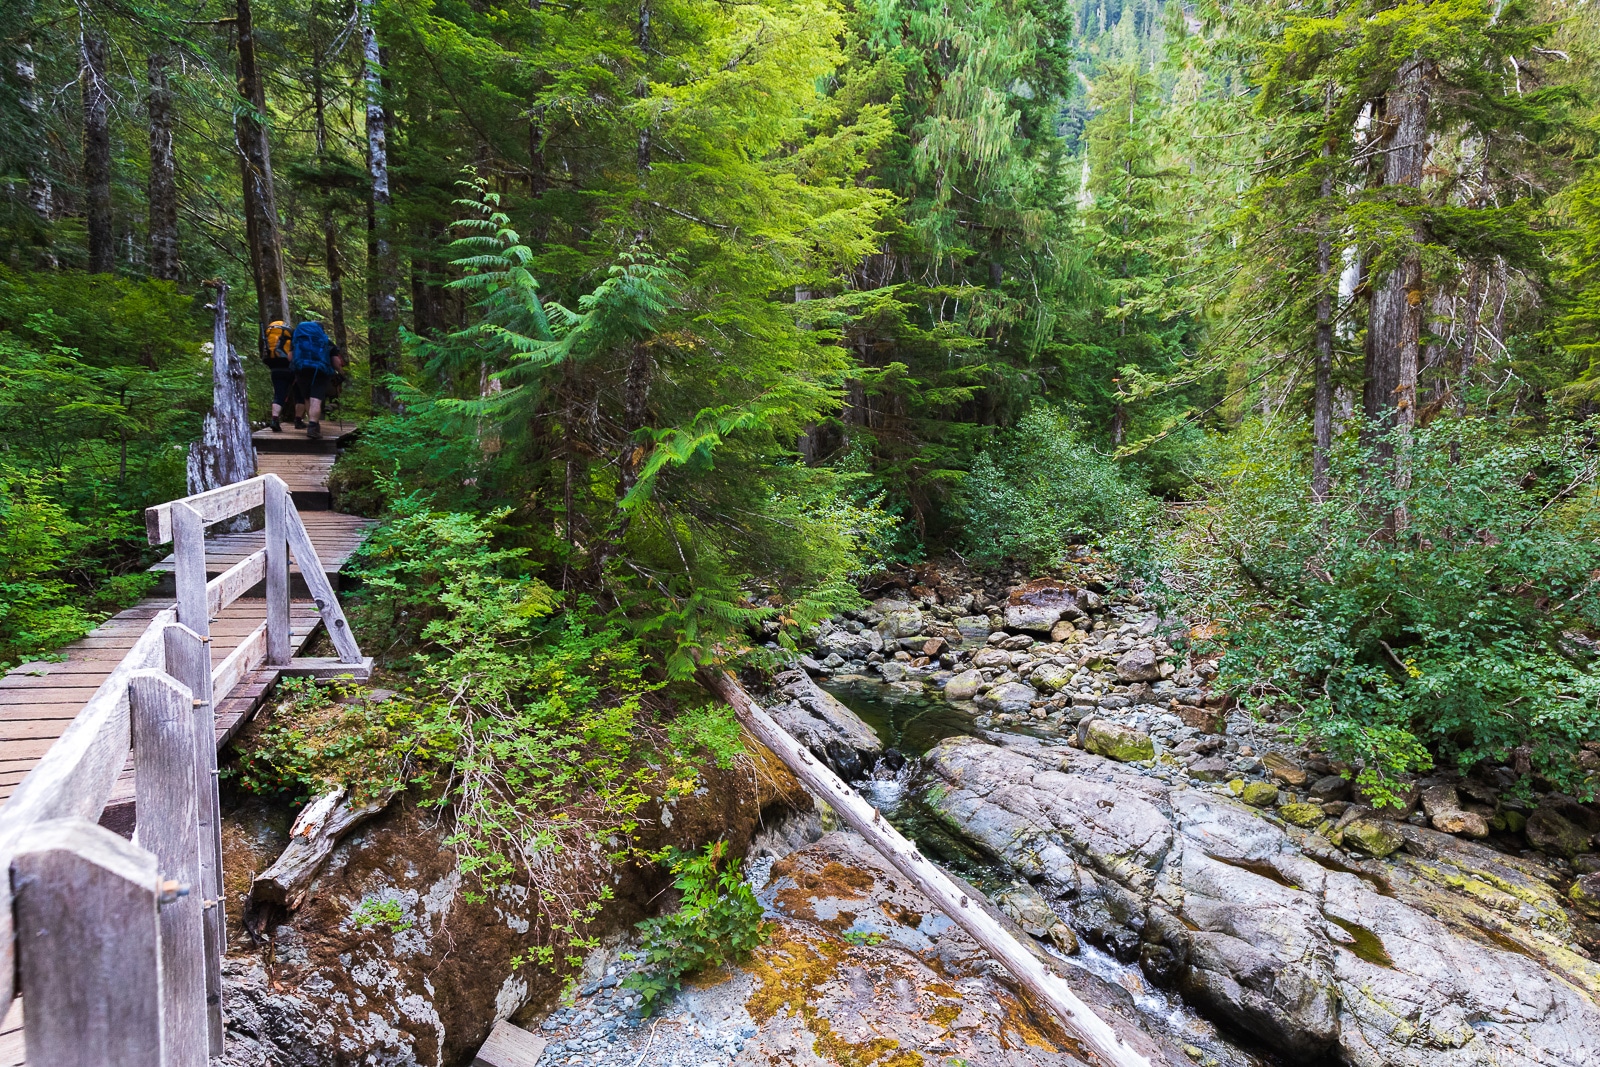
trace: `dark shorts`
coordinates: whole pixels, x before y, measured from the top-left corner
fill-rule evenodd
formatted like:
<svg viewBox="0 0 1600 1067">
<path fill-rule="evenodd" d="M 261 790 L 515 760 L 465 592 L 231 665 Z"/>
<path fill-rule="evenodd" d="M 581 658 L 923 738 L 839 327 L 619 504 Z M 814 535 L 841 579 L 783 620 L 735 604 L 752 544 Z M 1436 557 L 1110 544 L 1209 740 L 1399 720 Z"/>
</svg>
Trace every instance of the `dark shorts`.
<svg viewBox="0 0 1600 1067">
<path fill-rule="evenodd" d="M 273 403 L 281 407 L 286 406 L 292 402 L 292 396 L 297 376 L 295 370 L 291 368 L 269 368 L 273 391 Z"/>
<path fill-rule="evenodd" d="M 302 368 L 297 371 L 297 380 L 302 396 L 320 401 L 325 401 L 334 376 L 326 370 L 314 368 Z"/>
</svg>

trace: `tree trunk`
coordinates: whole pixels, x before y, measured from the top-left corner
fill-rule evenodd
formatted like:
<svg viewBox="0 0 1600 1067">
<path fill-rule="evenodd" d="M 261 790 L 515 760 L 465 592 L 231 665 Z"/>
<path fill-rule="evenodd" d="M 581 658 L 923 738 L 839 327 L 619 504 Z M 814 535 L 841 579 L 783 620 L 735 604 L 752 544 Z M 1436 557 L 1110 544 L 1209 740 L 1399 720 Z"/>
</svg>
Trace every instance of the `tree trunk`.
<svg viewBox="0 0 1600 1067">
<path fill-rule="evenodd" d="M 172 96 L 167 79 L 168 56 L 153 51 L 148 58 L 148 87 L 147 108 L 149 127 L 148 241 L 147 255 L 150 277 L 176 282 L 179 274 L 176 174 L 173 140 Z"/>
<path fill-rule="evenodd" d="M 1054 1014 L 1058 1022 L 1092 1054 L 1090 1061 L 1108 1067 L 1150 1067 L 1150 1061 L 1130 1045 L 1071 990 L 1059 975 L 1051 971 L 988 911 L 981 900 L 974 900 L 883 818 L 877 810 L 816 759 L 752 700 L 735 678 L 719 667 L 701 667 L 696 674 L 702 685 L 730 705 L 743 726 L 920 891 L 1008 971 L 1038 1005 Z"/>
<path fill-rule="evenodd" d="M 239 99 L 235 117 L 235 133 L 239 154 L 246 212 L 247 234 L 257 289 L 259 318 L 258 341 L 264 354 L 265 326 L 276 319 L 290 323 L 288 292 L 267 127 L 264 88 L 255 48 L 251 0 L 236 0 L 237 60 L 237 86 Z"/>
<path fill-rule="evenodd" d="M 640 52 L 641 64 L 636 94 L 641 101 L 649 96 L 648 56 L 652 14 L 649 0 L 642 0 L 639 7 L 636 34 L 636 42 Z M 652 127 L 647 121 L 640 129 L 637 148 L 637 167 L 642 173 L 650 168 L 652 153 Z"/>
<path fill-rule="evenodd" d="M 338 243 L 339 230 L 333 207 L 330 203 L 325 205 L 322 214 L 325 249 L 325 262 L 329 286 L 330 318 L 334 342 L 349 359 L 348 335 L 345 317 L 342 263 Z M 319 165 L 325 161 L 327 139 L 324 67 L 325 58 L 319 46 L 314 58 L 313 77 L 316 146 Z"/>
<path fill-rule="evenodd" d="M 188 492 L 193 494 L 242 481 L 254 476 L 256 459 L 248 417 L 245 372 L 236 350 L 229 342 L 227 299 L 228 286 L 213 281 L 215 288 L 212 366 L 213 374 L 213 405 L 203 422 L 201 439 L 191 445 L 188 457 Z M 233 521 L 238 529 L 248 528 L 248 519 L 242 516 Z"/>
<path fill-rule="evenodd" d="M 1422 320 L 1425 306 L 1420 247 L 1422 236 L 1419 232 L 1375 288 L 1371 303 L 1368 334 L 1364 411 L 1395 488 L 1404 490 L 1410 485 L 1409 436 L 1415 423 Z M 1428 154 L 1429 85 L 1433 69 L 1430 61 L 1414 58 L 1404 62 L 1385 98 L 1382 119 L 1385 127 L 1384 186 L 1419 191 Z M 1405 526 L 1404 508 L 1396 508 L 1390 520 L 1394 529 Z"/>
<path fill-rule="evenodd" d="M 81 35 L 81 87 L 84 117 L 83 165 L 86 194 L 86 222 L 88 253 L 88 270 L 92 273 L 111 273 L 115 267 L 112 223 L 109 94 L 106 78 L 107 43 L 105 37 L 92 28 L 86 28 Z"/>
<path fill-rule="evenodd" d="M 385 104 L 382 77 L 382 57 L 373 27 L 372 0 L 360 0 L 360 14 L 363 38 L 363 74 L 365 94 L 369 176 L 371 184 L 368 219 L 369 229 L 369 364 L 372 406 L 376 409 L 396 409 L 394 398 L 384 379 L 399 369 L 397 306 L 397 261 L 393 244 L 393 227 L 387 141 L 389 117 Z"/>
<path fill-rule="evenodd" d="M 1476 362 L 1476 350 L 1481 316 L 1487 292 L 1484 282 L 1484 269 L 1474 262 L 1469 268 L 1469 279 L 1464 317 L 1464 330 L 1455 386 L 1455 414 L 1463 419 L 1467 414 L 1469 389 Z"/>
<path fill-rule="evenodd" d="M 30 42 L 23 42 L 19 48 L 14 68 L 19 85 L 19 104 L 26 116 L 27 138 L 25 169 L 27 181 L 27 204 L 38 220 L 40 231 L 40 265 L 48 269 L 56 269 L 58 262 L 49 240 L 48 228 L 55 218 L 55 200 L 48 162 L 48 139 L 42 120 L 34 53 Z"/>
</svg>

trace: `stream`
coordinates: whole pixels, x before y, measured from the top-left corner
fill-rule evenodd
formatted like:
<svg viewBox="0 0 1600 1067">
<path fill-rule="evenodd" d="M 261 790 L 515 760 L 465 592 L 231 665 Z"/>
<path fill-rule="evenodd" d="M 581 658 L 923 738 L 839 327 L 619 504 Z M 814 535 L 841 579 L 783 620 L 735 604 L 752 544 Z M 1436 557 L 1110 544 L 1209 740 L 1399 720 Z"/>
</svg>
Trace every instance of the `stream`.
<svg viewBox="0 0 1600 1067">
<path fill-rule="evenodd" d="M 985 737 L 997 733 L 963 709 L 908 685 L 890 685 L 863 679 L 822 684 L 824 689 L 847 706 L 876 731 L 885 746 L 906 757 L 906 765 L 892 778 L 873 778 L 850 783 L 926 854 L 988 895 L 1013 884 L 1018 878 L 951 832 L 916 795 L 915 778 L 921 757 L 944 739 L 956 736 Z M 1152 985 L 1137 964 L 1122 963 L 1116 957 L 1080 938 L 1080 952 L 1068 956 L 1047 943 L 1044 949 L 1065 965 L 1084 970 L 1127 991 L 1138 1009 L 1155 1026 L 1203 1050 L 1218 1063 L 1243 1067 L 1277 1067 L 1278 1060 L 1247 1047 L 1250 1039 L 1223 1035 L 1214 1024 L 1190 1008 L 1178 995 Z"/>
</svg>

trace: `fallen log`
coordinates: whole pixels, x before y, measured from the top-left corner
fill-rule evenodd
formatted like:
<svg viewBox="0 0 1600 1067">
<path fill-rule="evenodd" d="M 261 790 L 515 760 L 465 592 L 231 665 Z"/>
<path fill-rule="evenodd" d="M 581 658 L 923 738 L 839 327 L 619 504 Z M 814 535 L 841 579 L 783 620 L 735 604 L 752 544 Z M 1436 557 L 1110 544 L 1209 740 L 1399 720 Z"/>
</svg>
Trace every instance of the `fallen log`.
<svg viewBox="0 0 1600 1067">
<path fill-rule="evenodd" d="M 1151 1067 L 1149 1059 L 1130 1046 L 998 922 L 957 887 L 939 867 L 924 856 L 861 797 L 782 729 L 749 695 L 732 675 L 720 668 L 704 667 L 697 672 L 701 683 L 728 703 L 744 726 L 894 866 L 1011 973 L 1028 994 L 1055 1014 L 1066 1030 L 1108 1067 Z"/>
<path fill-rule="evenodd" d="M 384 795 L 365 805 L 353 806 L 341 786 L 312 800 L 302 811 L 291 828 L 290 842 L 278 859 L 266 870 L 255 876 L 246 908 L 247 915 L 253 915 L 267 905 L 293 912 L 302 904 L 311 885 L 342 837 L 356 825 L 383 810 L 394 794 Z"/>
</svg>

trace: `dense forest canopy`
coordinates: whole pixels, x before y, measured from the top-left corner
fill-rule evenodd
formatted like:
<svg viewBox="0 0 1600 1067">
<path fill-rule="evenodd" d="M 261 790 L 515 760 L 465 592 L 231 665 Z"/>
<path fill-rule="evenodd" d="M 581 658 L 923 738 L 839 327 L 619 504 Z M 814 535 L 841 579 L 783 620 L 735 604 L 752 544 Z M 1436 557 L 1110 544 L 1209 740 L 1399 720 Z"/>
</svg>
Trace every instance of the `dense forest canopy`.
<svg viewBox="0 0 1600 1067">
<path fill-rule="evenodd" d="M 1595 164 L 1597 19 L 1585 0 L 1063 0 L 747 0 L 518 0 L 14 0 L 0 19 L 0 660 L 45 652 L 144 590 L 138 510 L 184 491 L 183 451 L 210 405 L 205 282 L 230 286 L 235 343 L 248 362 L 254 415 L 266 418 L 265 324 L 316 319 L 352 358 L 340 410 L 370 421 L 338 473 L 345 502 L 392 518 L 370 553 L 373 624 L 404 648 L 439 646 L 469 587 L 513 614 L 530 600 L 606 616 L 670 680 L 735 649 L 765 656 L 858 595 L 852 580 L 882 565 L 950 551 L 994 565 L 1060 566 L 1074 544 L 1097 544 L 1144 593 L 1228 643 L 1224 676 L 1245 699 L 1284 714 L 1379 778 L 1441 759 L 1503 759 L 1575 783 L 1578 745 L 1600 739 L 1592 658 L 1600 614 L 1595 412 L 1600 390 L 1600 167 Z"/>
</svg>

